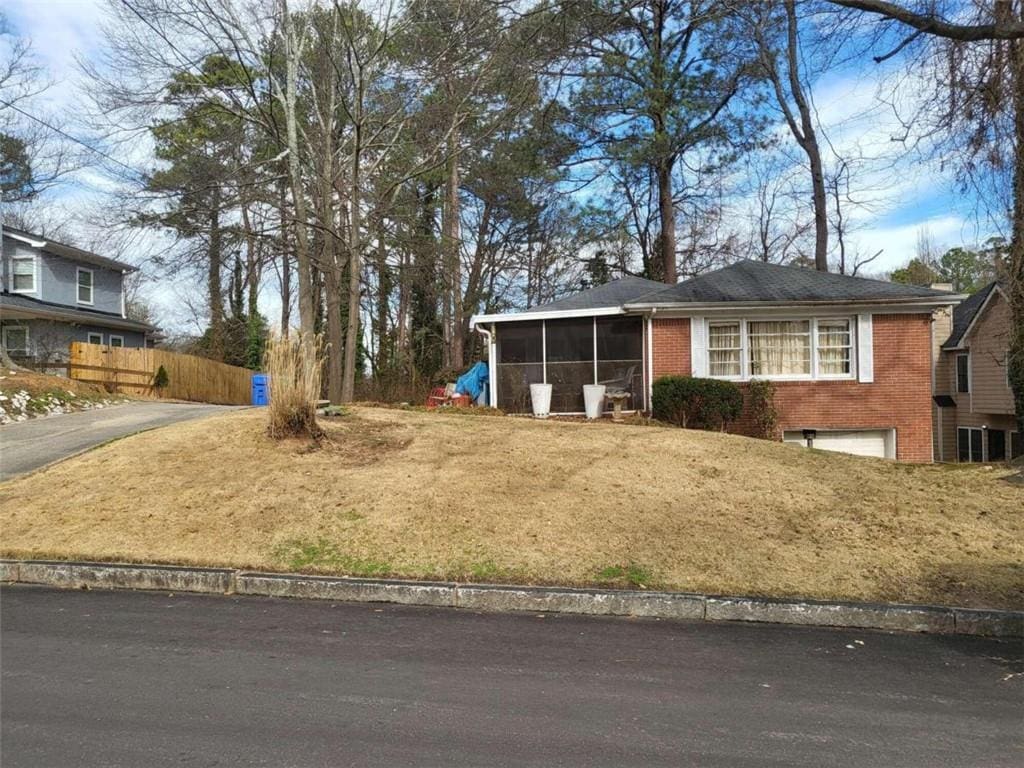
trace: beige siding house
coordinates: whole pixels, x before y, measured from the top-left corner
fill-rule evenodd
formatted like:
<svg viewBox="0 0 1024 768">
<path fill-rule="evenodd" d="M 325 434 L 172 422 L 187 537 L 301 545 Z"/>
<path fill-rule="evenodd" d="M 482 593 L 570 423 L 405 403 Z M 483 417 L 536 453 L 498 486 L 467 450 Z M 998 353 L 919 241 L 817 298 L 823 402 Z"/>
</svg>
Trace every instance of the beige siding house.
<svg viewBox="0 0 1024 768">
<path fill-rule="evenodd" d="M 934 328 L 936 343 L 948 333 L 948 337 L 937 351 L 935 370 L 935 459 L 948 462 L 996 462 L 1018 457 L 1024 453 L 1021 436 L 1017 429 L 1015 410 L 1007 374 L 1010 320 L 1010 311 L 1004 290 L 994 282 L 970 297 L 947 315 L 937 315 Z"/>
</svg>

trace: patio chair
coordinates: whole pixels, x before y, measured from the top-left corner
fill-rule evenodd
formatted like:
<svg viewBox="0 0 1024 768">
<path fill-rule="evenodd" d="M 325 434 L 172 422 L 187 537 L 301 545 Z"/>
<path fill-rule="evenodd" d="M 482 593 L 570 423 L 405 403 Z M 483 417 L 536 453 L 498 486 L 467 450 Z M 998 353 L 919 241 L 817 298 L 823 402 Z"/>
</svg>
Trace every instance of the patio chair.
<svg viewBox="0 0 1024 768">
<path fill-rule="evenodd" d="M 628 393 L 632 396 L 633 382 L 633 378 L 637 367 L 634 365 L 616 372 L 618 375 L 614 378 L 596 382 L 606 386 L 606 394 Z"/>
</svg>

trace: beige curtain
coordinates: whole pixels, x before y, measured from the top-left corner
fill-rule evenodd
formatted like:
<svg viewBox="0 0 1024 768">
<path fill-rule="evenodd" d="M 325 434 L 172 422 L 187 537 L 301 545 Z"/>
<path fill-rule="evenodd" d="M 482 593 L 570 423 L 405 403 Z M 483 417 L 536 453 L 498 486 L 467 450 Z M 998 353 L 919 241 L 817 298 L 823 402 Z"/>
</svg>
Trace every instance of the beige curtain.
<svg viewBox="0 0 1024 768">
<path fill-rule="evenodd" d="M 709 357 L 709 375 L 714 376 L 737 376 L 741 375 L 740 356 L 740 349 L 741 345 L 739 324 L 725 324 L 721 325 L 710 325 L 708 345 Z"/>
<path fill-rule="evenodd" d="M 849 321 L 820 321 L 818 325 L 818 348 L 819 372 L 823 375 L 840 375 L 850 373 L 850 360 L 851 350 Z"/>
<path fill-rule="evenodd" d="M 748 323 L 748 340 L 750 371 L 752 377 L 762 376 L 809 375 L 811 371 L 810 321 L 756 321 Z"/>
</svg>

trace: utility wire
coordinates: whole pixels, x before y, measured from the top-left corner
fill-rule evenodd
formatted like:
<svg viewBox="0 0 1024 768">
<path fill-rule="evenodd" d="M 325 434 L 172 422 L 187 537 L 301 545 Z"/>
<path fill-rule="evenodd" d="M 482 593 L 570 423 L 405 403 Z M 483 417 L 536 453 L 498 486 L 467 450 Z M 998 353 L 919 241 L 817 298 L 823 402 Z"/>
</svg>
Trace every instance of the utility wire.
<svg viewBox="0 0 1024 768">
<path fill-rule="evenodd" d="M 0 99 L 0 103 L 14 110 L 29 119 L 59 134 L 67 139 L 139 176 L 144 181 L 148 180 L 148 174 L 130 166 L 105 152 L 70 134 L 49 122 L 30 113 L 10 102 Z"/>
</svg>

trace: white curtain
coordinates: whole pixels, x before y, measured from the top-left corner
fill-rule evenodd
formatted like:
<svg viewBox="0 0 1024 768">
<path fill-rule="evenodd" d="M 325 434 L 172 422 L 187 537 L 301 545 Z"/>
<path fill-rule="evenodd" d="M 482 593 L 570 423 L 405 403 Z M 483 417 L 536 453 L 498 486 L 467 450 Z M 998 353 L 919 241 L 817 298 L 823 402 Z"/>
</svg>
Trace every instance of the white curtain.
<svg viewBox="0 0 1024 768">
<path fill-rule="evenodd" d="M 709 326 L 708 350 L 709 354 L 709 376 L 740 376 L 741 372 L 740 359 L 740 349 L 741 345 L 740 328 L 738 324 L 714 324 Z"/>
<path fill-rule="evenodd" d="M 753 321 L 748 323 L 748 340 L 750 371 L 750 376 L 795 375 L 809 375 L 811 371 L 810 321 Z"/>
<path fill-rule="evenodd" d="M 850 373 L 850 362 L 851 350 L 849 321 L 818 321 L 818 358 L 819 372 L 823 375 L 841 375 Z"/>
</svg>

